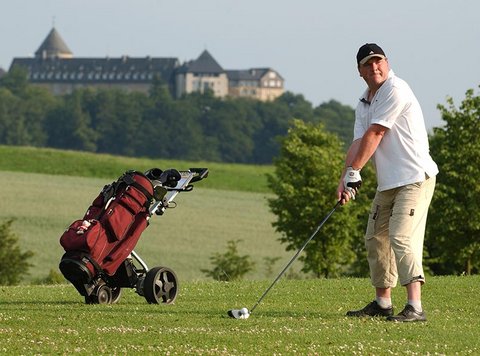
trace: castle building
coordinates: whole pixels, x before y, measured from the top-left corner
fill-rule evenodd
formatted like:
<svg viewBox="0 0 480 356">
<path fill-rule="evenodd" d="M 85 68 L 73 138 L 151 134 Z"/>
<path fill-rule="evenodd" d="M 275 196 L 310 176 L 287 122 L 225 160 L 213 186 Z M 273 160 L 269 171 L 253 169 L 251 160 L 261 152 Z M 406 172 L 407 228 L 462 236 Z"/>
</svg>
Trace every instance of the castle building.
<svg viewBox="0 0 480 356">
<path fill-rule="evenodd" d="M 36 52 L 34 57 L 13 58 L 9 71 L 16 66 L 26 69 L 29 83 L 49 89 L 54 95 L 68 94 L 79 88 L 91 87 L 96 88 L 114 88 L 130 91 L 137 91 L 147 93 L 155 79 L 160 80 L 167 85 L 174 98 L 179 98 L 185 94 L 210 90 L 218 97 L 249 97 L 264 101 L 273 100 L 284 93 L 284 79 L 274 70 L 270 68 L 256 68 L 244 70 L 224 70 L 208 51 L 204 50 L 197 59 L 181 64 L 177 58 L 139 57 L 124 56 L 117 58 L 76 58 L 61 37 L 56 29 L 53 27 Z"/>
</svg>

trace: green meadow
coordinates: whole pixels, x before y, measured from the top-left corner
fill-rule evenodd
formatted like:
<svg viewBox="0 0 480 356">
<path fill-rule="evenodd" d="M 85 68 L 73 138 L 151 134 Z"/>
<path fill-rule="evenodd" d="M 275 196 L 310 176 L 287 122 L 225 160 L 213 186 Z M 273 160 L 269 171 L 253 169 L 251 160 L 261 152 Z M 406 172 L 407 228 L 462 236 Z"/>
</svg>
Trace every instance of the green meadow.
<svg viewBox="0 0 480 356">
<path fill-rule="evenodd" d="M 299 273 L 298 262 L 288 273 L 290 278 L 281 278 L 248 320 L 229 319 L 225 313 L 231 308 L 252 307 L 294 253 L 285 251 L 271 225 L 275 218 L 268 209 L 267 199 L 272 196 L 267 187 L 265 174 L 274 171 L 272 166 L 224 165 L 216 163 L 148 160 L 54 150 L 0 146 L 0 221 L 12 218 L 21 248 L 34 251 L 30 273 L 20 286 L 0 286 L 0 353 L 16 355 L 109 355 L 130 354 L 291 355 L 295 354 L 322 355 L 480 355 L 480 276 L 430 277 L 425 285 L 423 302 L 428 318 L 426 323 L 402 324 L 390 323 L 378 318 L 355 319 L 344 317 L 346 310 L 363 306 L 373 298 L 372 289 L 367 279 L 309 279 Z M 58 264 L 63 252 L 58 239 L 70 222 L 81 217 L 90 203 L 103 187 L 128 169 L 146 170 L 151 167 L 184 169 L 201 166 L 210 168 L 210 177 L 196 184 L 192 192 L 178 194 L 176 208 L 167 210 L 163 216 L 154 216 L 135 249 L 150 267 L 167 266 L 176 271 L 180 286 L 179 295 L 173 305 L 149 304 L 132 290 L 123 290 L 119 303 L 110 305 L 86 305 L 71 284 L 37 285 L 52 270 L 58 271 Z M 217 282 L 205 277 L 200 270 L 211 268 L 209 257 L 216 252 L 224 253 L 228 240 L 239 240 L 239 254 L 251 256 L 257 267 L 243 281 Z M 403 288 L 395 288 L 393 298 L 396 311 L 402 309 L 405 298 Z M 269 266 L 264 258 L 281 257 L 273 266 Z"/>
<path fill-rule="evenodd" d="M 13 231 L 19 235 L 21 249 L 29 249 L 35 254 L 31 260 L 34 266 L 25 280 L 31 282 L 46 277 L 51 269 L 56 270 L 63 251 L 59 243 L 59 237 L 71 222 L 82 217 L 89 205 L 105 185 L 115 180 L 126 170 L 133 169 L 144 171 L 153 167 L 187 169 L 192 166 L 210 168 L 209 177 L 195 184 L 194 191 L 179 194 L 176 199 L 177 207 L 167 210 L 163 216 L 153 216 L 150 224 L 143 234 L 135 250 L 150 266 L 166 266 L 172 268 L 181 280 L 192 280 L 207 279 L 201 269 L 211 269 L 210 257 L 215 253 L 223 253 L 226 249 L 228 240 L 238 241 L 239 254 L 250 256 L 256 267 L 247 277 L 252 279 L 269 278 L 268 270 L 276 267 L 267 264 L 265 259 L 279 257 L 277 268 L 288 257 L 283 246 L 277 240 L 279 236 L 271 225 L 275 218 L 268 209 L 267 200 L 270 195 L 266 188 L 266 172 L 271 172 L 273 167 L 210 164 L 203 162 L 184 162 L 126 158 L 75 152 L 28 148 L 15 148 L 0 146 L 0 192 L 1 200 L 0 221 L 14 217 Z M 236 190 L 230 189 L 236 182 L 245 189 Z"/>
</svg>

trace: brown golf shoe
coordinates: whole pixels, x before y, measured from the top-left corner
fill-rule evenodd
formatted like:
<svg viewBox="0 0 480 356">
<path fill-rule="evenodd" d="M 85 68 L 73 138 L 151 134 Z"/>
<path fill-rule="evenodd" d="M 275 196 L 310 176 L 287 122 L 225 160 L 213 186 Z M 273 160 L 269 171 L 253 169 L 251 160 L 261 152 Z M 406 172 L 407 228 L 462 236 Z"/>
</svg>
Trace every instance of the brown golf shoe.
<svg viewBox="0 0 480 356">
<path fill-rule="evenodd" d="M 381 308 L 375 300 L 374 300 L 363 308 L 358 310 L 348 311 L 345 316 L 354 317 L 375 317 L 379 316 L 384 317 L 388 317 L 393 315 L 393 307 L 387 308 Z"/>
</svg>

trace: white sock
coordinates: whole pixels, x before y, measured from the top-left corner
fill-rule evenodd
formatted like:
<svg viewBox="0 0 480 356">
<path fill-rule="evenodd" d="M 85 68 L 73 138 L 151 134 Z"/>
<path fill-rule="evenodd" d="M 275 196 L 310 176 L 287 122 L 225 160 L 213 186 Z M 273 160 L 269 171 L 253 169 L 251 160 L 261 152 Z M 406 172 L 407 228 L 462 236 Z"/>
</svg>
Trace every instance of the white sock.
<svg viewBox="0 0 480 356">
<path fill-rule="evenodd" d="M 421 300 L 408 300 L 408 304 L 412 306 L 417 312 L 422 312 L 422 304 Z"/>
<path fill-rule="evenodd" d="M 392 306 L 391 298 L 387 298 L 379 297 L 377 295 L 376 300 L 377 304 L 383 309 L 391 308 Z"/>
</svg>

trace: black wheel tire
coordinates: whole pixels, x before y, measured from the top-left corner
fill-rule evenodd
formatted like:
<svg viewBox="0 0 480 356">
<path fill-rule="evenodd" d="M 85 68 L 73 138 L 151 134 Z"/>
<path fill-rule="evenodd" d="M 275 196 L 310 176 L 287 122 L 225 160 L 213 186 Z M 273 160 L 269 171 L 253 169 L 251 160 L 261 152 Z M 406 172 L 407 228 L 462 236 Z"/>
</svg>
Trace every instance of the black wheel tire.
<svg viewBox="0 0 480 356">
<path fill-rule="evenodd" d="M 175 301 L 178 291 L 178 281 L 176 275 L 171 269 L 164 267 L 155 267 L 148 271 L 145 277 L 143 288 L 144 296 L 148 303 L 153 304 L 165 303 L 166 304 L 171 304 Z"/>
<path fill-rule="evenodd" d="M 120 298 L 122 293 L 122 289 L 119 287 L 113 287 L 111 290 L 112 298 L 111 303 L 113 304 L 118 302 Z"/>
<path fill-rule="evenodd" d="M 112 302 L 112 292 L 111 288 L 105 285 L 103 285 L 98 288 L 96 295 L 98 302 L 98 304 L 111 304 Z"/>
<path fill-rule="evenodd" d="M 85 297 L 85 300 L 87 304 L 111 304 L 112 302 L 112 289 L 103 283 L 102 285 L 96 287 L 93 293 L 89 297 Z"/>
</svg>

